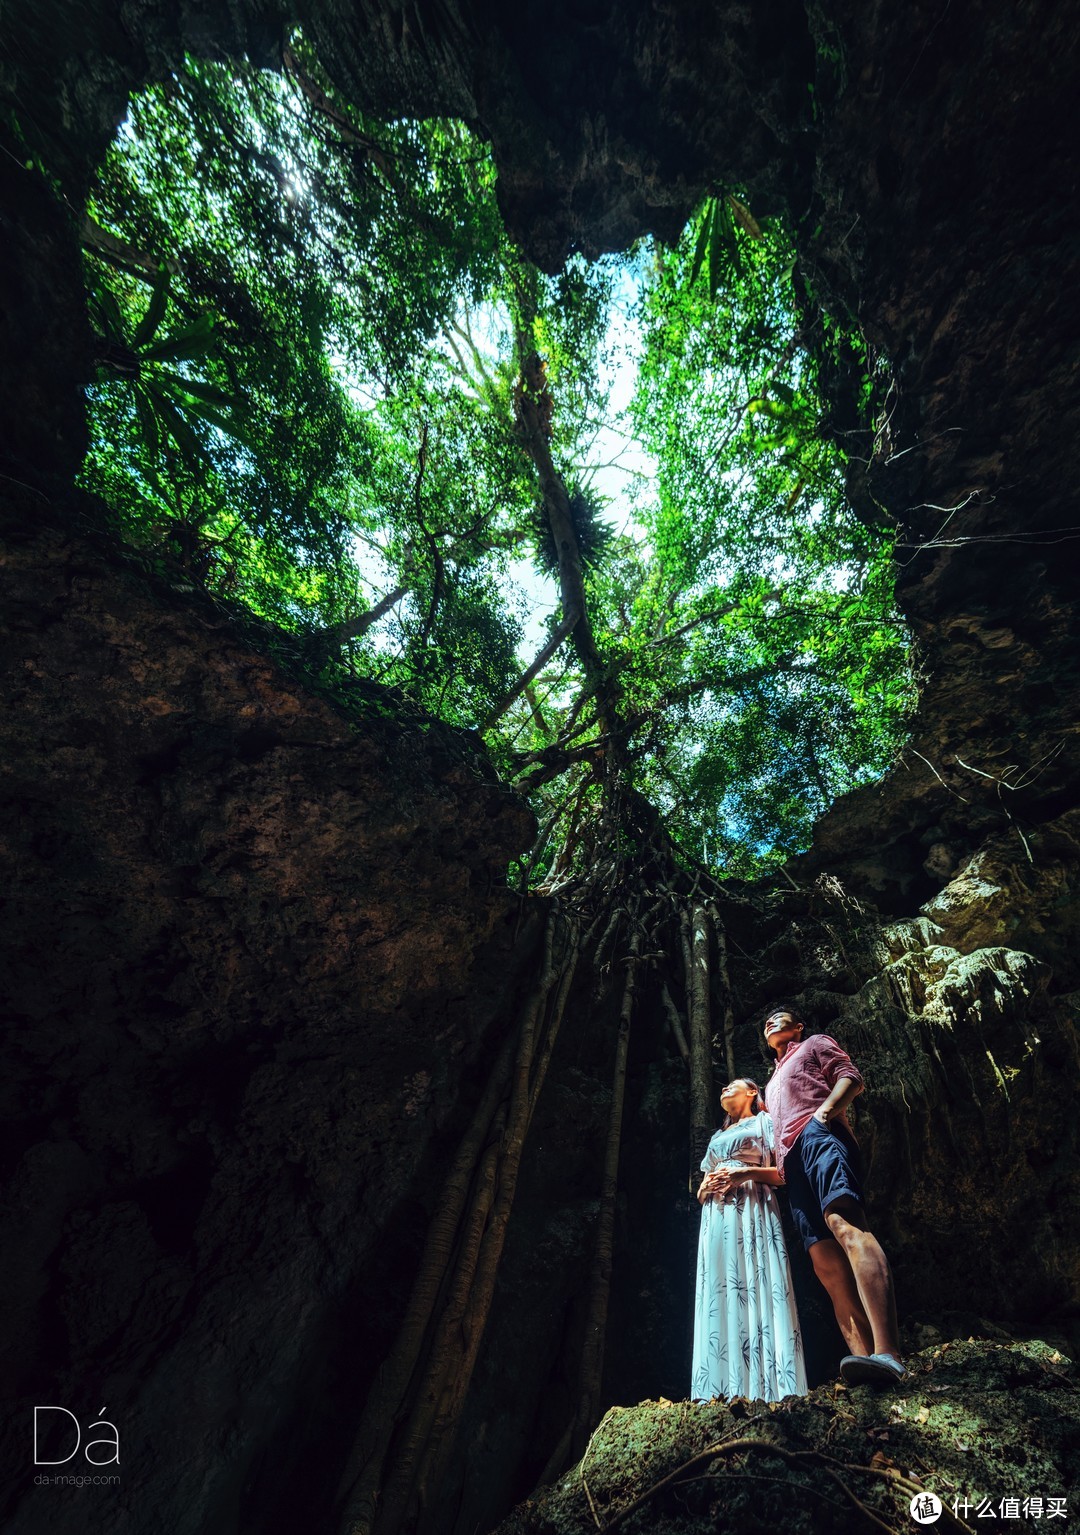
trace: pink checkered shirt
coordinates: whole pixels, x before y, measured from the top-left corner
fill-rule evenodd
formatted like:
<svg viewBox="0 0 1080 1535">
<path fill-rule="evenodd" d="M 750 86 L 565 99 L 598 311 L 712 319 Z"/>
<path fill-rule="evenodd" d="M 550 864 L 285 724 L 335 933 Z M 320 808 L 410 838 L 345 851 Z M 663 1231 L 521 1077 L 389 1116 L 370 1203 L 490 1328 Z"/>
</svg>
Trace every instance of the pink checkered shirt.
<svg viewBox="0 0 1080 1535">
<path fill-rule="evenodd" d="M 826 1035 L 814 1035 L 787 1046 L 765 1089 L 766 1106 L 773 1121 L 777 1166 L 783 1176 L 784 1160 L 815 1111 L 825 1101 L 841 1076 L 861 1083 L 863 1078 L 847 1054 L 834 1039 Z"/>
</svg>

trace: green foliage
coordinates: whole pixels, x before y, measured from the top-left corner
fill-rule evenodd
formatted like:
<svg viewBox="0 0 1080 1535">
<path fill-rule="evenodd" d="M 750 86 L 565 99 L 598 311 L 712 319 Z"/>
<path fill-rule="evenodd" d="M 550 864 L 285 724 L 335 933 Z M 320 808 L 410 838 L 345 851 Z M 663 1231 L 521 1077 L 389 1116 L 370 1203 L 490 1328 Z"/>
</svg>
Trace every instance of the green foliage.
<svg viewBox="0 0 1080 1535">
<path fill-rule="evenodd" d="M 608 556 L 613 542 L 613 534 L 609 523 L 605 520 L 600 502 L 585 491 L 573 487 L 569 492 L 569 510 L 582 565 L 589 570 L 600 567 Z M 549 523 L 542 506 L 537 503 L 531 522 L 531 529 L 536 548 L 536 563 L 539 570 L 554 578 L 559 568 L 559 555 Z"/>
<path fill-rule="evenodd" d="M 805 845 L 814 816 L 838 793 L 886 769 L 914 695 L 905 634 L 892 607 L 890 549 L 848 510 L 829 409 L 834 377 L 858 364 L 860 339 L 799 311 L 793 288 L 794 248 L 777 221 L 758 221 L 734 190 L 708 198 L 672 251 L 644 245 L 627 258 L 590 265 L 576 257 L 553 279 L 535 271 L 501 228 L 489 150 L 456 122 L 373 122 L 335 94 L 303 39 L 293 39 L 284 75 L 199 62 L 137 98 L 93 189 L 86 243 L 89 305 L 100 343 L 84 482 L 108 502 L 126 539 L 177 564 L 193 582 L 294 633 L 321 687 L 372 679 L 455 725 L 498 717 L 486 740 L 500 768 L 532 796 L 547 831 L 529 859 L 529 878 L 564 878 L 596 855 L 595 835 L 636 837 L 600 817 L 616 756 L 622 787 L 650 799 L 685 852 L 724 873 L 749 873 Z M 540 356 L 545 446 L 567 490 L 599 668 L 586 675 L 580 632 L 554 653 L 526 690 L 517 679 L 558 623 L 558 552 L 520 417 L 523 360 Z M 610 460 L 634 471 L 620 485 Z"/>
<path fill-rule="evenodd" d="M 639 512 L 652 558 L 631 604 L 638 649 L 633 685 L 647 702 L 668 700 L 662 716 L 653 703 L 642 780 L 689 849 L 743 872 L 806 845 L 812 821 L 838 793 L 883 773 L 898 746 L 914 696 L 906 636 L 893 605 L 890 548 L 855 519 L 843 496 L 843 461 L 830 432 L 829 405 L 818 386 L 826 340 L 798 310 L 791 283 L 795 254 L 783 227 L 745 222 L 725 284 L 716 285 L 701 256 L 701 233 L 689 229 L 678 249 L 658 253 L 643 301 L 646 342 L 633 413 L 639 434 L 658 462 L 656 494 Z"/>
<path fill-rule="evenodd" d="M 128 323 L 114 292 L 91 273 L 88 296 L 91 320 L 97 325 L 99 343 L 97 353 L 99 375 L 103 380 L 118 379 L 128 382 L 135 408 L 141 459 L 147 474 L 154 479 L 163 438 L 170 438 L 189 468 L 196 472 L 208 462 L 204 447 L 193 429 L 192 416 L 209 423 L 230 437 L 244 441 L 241 401 L 216 386 L 190 377 L 169 367 L 207 356 L 215 344 L 214 316 L 203 311 L 191 322 L 162 335 L 168 300 L 168 270 L 162 265 L 153 282 L 147 306 L 129 333 Z"/>
<path fill-rule="evenodd" d="M 174 333 L 211 324 L 216 344 L 182 372 L 185 395 L 151 396 L 166 427 L 155 456 L 143 393 L 107 383 L 91 400 L 92 449 L 83 480 L 110 501 L 127 536 L 171 548 L 199 578 L 287 627 L 333 623 L 364 606 L 355 559 L 356 530 L 396 520 L 399 506 L 381 506 L 368 494 L 373 483 L 411 501 L 400 472 L 400 442 L 385 430 L 376 402 L 390 398 L 400 420 L 400 392 L 412 389 L 414 355 L 456 310 L 462 296 L 485 293 L 493 275 L 501 230 L 495 213 L 489 159 L 455 124 L 372 125 L 343 106 L 340 122 L 318 114 L 291 80 L 250 69 L 190 62 L 184 72 L 138 97 L 99 177 L 89 212 L 108 238 L 88 242 L 99 327 L 111 296 L 120 330 L 129 335 L 145 305 L 146 268 L 168 258 L 173 270 L 168 303 Z M 467 192 L 476 214 L 466 225 L 457 217 Z M 319 81 L 316 61 L 306 56 L 295 62 Z M 237 442 L 237 401 L 243 401 L 243 441 Z"/>
</svg>

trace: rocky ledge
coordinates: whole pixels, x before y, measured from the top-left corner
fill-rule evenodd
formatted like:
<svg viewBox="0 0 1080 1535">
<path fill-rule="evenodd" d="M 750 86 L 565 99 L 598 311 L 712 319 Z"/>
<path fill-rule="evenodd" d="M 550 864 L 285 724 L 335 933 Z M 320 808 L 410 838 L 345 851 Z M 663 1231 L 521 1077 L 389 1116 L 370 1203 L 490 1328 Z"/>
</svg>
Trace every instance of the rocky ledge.
<svg viewBox="0 0 1080 1535">
<path fill-rule="evenodd" d="M 827 1535 L 859 1529 L 911 1529 L 911 1500 L 943 1505 L 939 1525 L 954 1532 L 988 1527 L 981 1519 L 1049 1523 L 1067 1506 L 1080 1469 L 1080 1386 L 1075 1365 L 1051 1342 L 1012 1339 L 999 1332 L 995 1338 L 940 1339 L 908 1358 L 909 1377 L 887 1392 L 832 1384 L 782 1404 L 652 1401 L 609 1411 L 593 1435 L 582 1461 L 555 1484 L 517 1506 L 495 1535 L 593 1535 L 615 1530 L 663 1535 L 716 1535 L 735 1530 L 741 1535 Z"/>
</svg>

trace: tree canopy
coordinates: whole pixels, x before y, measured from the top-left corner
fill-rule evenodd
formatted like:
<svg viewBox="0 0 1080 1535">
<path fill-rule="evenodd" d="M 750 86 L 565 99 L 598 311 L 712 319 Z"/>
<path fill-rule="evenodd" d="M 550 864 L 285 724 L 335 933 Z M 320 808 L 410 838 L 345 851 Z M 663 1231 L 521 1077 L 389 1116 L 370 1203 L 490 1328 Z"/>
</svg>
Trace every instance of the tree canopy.
<svg viewBox="0 0 1080 1535">
<path fill-rule="evenodd" d="M 844 466 L 825 379 L 841 365 L 869 385 L 860 337 L 828 321 L 799 286 L 793 234 L 779 218 L 758 222 L 737 188 L 715 187 L 672 249 L 644 239 L 626 255 L 591 264 L 576 256 L 554 278 L 536 271 L 502 227 L 489 147 L 457 121 L 372 121 L 334 91 L 302 37 L 293 38 L 281 73 L 197 61 L 138 97 L 96 180 L 83 233 L 98 364 L 84 481 L 111 507 L 122 534 L 212 592 L 301 637 L 313 674 L 344 692 L 357 676 L 391 685 L 439 719 L 481 731 L 499 769 L 533 799 L 542 833 L 516 877 L 551 890 L 579 877 L 605 840 L 652 814 L 684 857 L 718 874 L 750 874 L 806 845 L 813 820 L 838 793 L 883 773 L 897 751 L 915 692 L 908 640 L 893 603 L 890 540 L 859 522 L 844 499 Z"/>
</svg>

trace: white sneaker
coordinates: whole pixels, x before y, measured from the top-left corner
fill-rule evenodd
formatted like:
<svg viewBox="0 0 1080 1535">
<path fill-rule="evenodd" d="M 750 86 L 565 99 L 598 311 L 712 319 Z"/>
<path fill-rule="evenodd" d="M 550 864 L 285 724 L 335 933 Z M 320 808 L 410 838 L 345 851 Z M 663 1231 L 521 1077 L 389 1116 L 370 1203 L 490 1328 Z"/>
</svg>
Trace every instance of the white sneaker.
<svg viewBox="0 0 1080 1535">
<path fill-rule="evenodd" d="M 868 1356 L 847 1355 L 840 1363 L 840 1375 L 848 1385 L 863 1385 L 884 1386 L 893 1384 L 905 1378 L 907 1372 L 902 1362 L 889 1354 L 872 1354 Z"/>
</svg>

